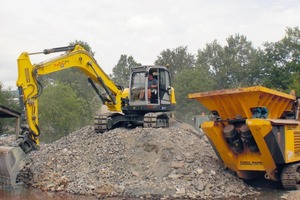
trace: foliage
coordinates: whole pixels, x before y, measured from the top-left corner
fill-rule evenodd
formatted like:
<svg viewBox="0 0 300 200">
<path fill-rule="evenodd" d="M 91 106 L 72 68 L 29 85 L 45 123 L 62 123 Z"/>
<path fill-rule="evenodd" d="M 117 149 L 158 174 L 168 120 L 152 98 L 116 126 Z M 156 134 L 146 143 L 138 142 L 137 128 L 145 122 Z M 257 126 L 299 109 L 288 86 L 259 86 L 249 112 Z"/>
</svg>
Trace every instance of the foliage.
<svg viewBox="0 0 300 200">
<path fill-rule="evenodd" d="M 208 43 L 204 49 L 199 49 L 195 66 L 189 62 L 193 59 L 187 59 L 191 54 L 187 52 L 187 48 L 180 47 L 173 50 L 167 49 L 162 52 L 155 63 L 162 65 L 172 63 L 173 67 L 170 70 L 173 76 L 173 84 L 176 92 L 177 102 L 176 116 L 186 121 L 190 119 L 195 113 L 200 114 L 203 110 L 200 104 L 190 104 L 186 98 L 188 93 L 206 91 L 210 90 L 223 89 L 261 85 L 289 92 L 288 89 L 295 89 L 299 95 L 300 84 L 299 86 L 300 70 L 299 61 L 300 57 L 299 38 L 299 28 L 288 28 L 285 38 L 275 43 L 265 43 L 265 49 L 254 48 L 251 42 L 247 40 L 246 36 L 237 34 L 233 36 L 229 36 L 226 40 L 226 44 L 222 46 L 215 39 L 212 43 Z"/>
<path fill-rule="evenodd" d="M 177 103 L 175 112 L 175 116 L 179 119 L 188 123 L 192 123 L 191 121 L 193 116 L 203 112 L 207 112 L 205 108 L 195 100 L 188 99 L 188 94 L 191 93 L 202 92 L 212 90 L 214 85 L 214 81 L 209 73 L 206 69 L 199 65 L 195 66 L 197 67 L 184 69 L 181 73 L 177 75 L 176 80 L 174 80 L 174 86 L 176 94 L 176 103 Z"/>
<path fill-rule="evenodd" d="M 52 85 L 48 85 L 44 90 L 43 94 L 40 98 L 39 107 L 39 123 L 42 134 L 41 135 L 41 140 L 47 142 L 55 140 L 75 130 L 92 122 L 92 118 L 90 114 L 92 112 L 90 102 L 83 98 L 78 96 L 74 90 L 69 86 L 65 84 L 61 83 L 57 83 Z"/>
<path fill-rule="evenodd" d="M 221 89 L 241 87 L 256 85 L 260 84 L 262 81 L 262 75 L 263 69 L 261 66 L 262 61 L 261 57 L 262 53 L 260 50 L 257 50 L 253 47 L 251 42 L 249 42 L 245 36 L 241 36 L 237 34 L 238 35 L 227 37 L 227 43 L 223 48 L 215 39 L 212 43 L 205 45 L 207 46 L 203 49 L 198 50 L 197 60 L 196 63 L 200 65 L 209 70 L 215 82 L 215 89 Z"/>
<path fill-rule="evenodd" d="M 196 56 L 190 53 L 187 46 L 180 46 L 176 48 L 163 50 L 157 57 L 155 64 L 164 66 L 169 65 L 169 70 L 171 75 L 172 85 L 176 92 L 177 107 L 175 111 L 175 116 L 186 122 L 190 122 L 193 116 L 206 111 L 201 104 L 193 100 L 188 99 L 188 93 L 203 92 L 213 90 L 260 85 L 287 92 L 295 88 L 297 94 L 300 94 L 300 31 L 298 26 L 293 28 L 287 28 L 284 38 L 276 42 L 268 42 L 264 43 L 263 49 L 253 47 L 252 43 L 245 36 L 238 34 L 232 35 L 227 38 L 225 44 L 221 45 L 215 40 L 208 44 L 202 49 L 198 49 Z M 42 130 L 42 138 L 44 137 L 48 140 L 53 140 L 76 129 L 91 123 L 96 109 L 98 109 L 101 103 L 86 80 L 87 77 L 79 70 L 74 68 L 65 70 L 42 77 L 42 81 L 44 86 L 44 93 L 40 98 L 40 126 Z M 142 65 L 135 61 L 133 56 L 121 55 L 110 76 L 114 82 L 125 87 L 129 85 L 130 67 Z M 15 108 L 8 99 L 10 98 L 7 93 L 3 92 L 1 83 L 0 86 L 0 103 Z M 76 40 L 69 45 L 80 44 L 92 55 L 96 54 L 85 41 Z"/>
<path fill-rule="evenodd" d="M 19 107 L 16 102 L 12 100 L 14 98 L 13 91 L 9 90 L 4 90 L 3 85 L 0 81 L 0 106 L 4 106 L 10 109 L 14 110 L 19 111 Z M 0 122 L 0 134 L 7 133 L 8 133 L 8 129 L 11 127 L 15 127 L 15 119 L 1 119 Z"/>
<path fill-rule="evenodd" d="M 172 50 L 168 49 L 165 50 L 161 52 L 159 56 L 157 56 L 157 60 L 155 62 L 156 65 L 166 66 L 169 65 L 170 67 L 169 69 L 172 80 L 173 79 L 182 71 L 186 68 L 190 68 L 194 66 L 195 62 L 195 59 L 193 54 L 188 53 L 187 46 L 183 47 L 183 45 Z"/>
<path fill-rule="evenodd" d="M 71 68 L 56 72 L 43 76 L 42 78 L 42 82 L 45 87 L 50 84 L 53 84 L 57 82 L 68 85 L 69 86 L 75 91 L 77 95 L 87 99 L 93 98 L 95 96 L 95 92 L 94 91 L 87 80 L 87 76 L 80 70 L 75 68 Z"/>
<path fill-rule="evenodd" d="M 112 80 L 119 85 L 120 85 L 126 88 L 127 87 L 129 86 L 130 72 L 130 68 L 133 67 L 137 66 L 141 66 L 141 64 L 136 62 L 132 56 L 128 56 L 124 54 L 122 54 L 116 66 L 113 68 Z"/>
<path fill-rule="evenodd" d="M 300 31 L 298 26 L 293 28 L 287 28 L 284 38 L 277 42 L 271 43 L 267 42 L 264 44 L 265 50 L 264 48 L 265 54 L 265 68 L 266 68 L 264 84 L 268 87 L 280 90 L 287 92 L 291 89 L 296 89 L 296 93 L 300 94 L 299 86 L 300 66 Z"/>
<path fill-rule="evenodd" d="M 18 107 L 16 102 L 12 101 L 12 100 L 14 97 L 14 91 L 10 90 L 12 89 L 4 90 L 3 84 L 0 81 L 0 104 L 1 106 L 5 106 L 12 109 L 17 110 L 20 108 Z"/>
<path fill-rule="evenodd" d="M 206 45 L 206 46 L 203 50 L 199 49 L 198 52 L 197 56 L 196 65 L 200 66 L 204 69 L 209 72 L 208 74 L 213 77 L 214 77 L 214 88 L 220 88 L 223 86 L 222 82 L 226 82 L 227 81 L 223 80 L 227 78 L 227 70 L 225 65 L 224 62 L 225 55 L 223 47 L 215 40 L 211 43 Z"/>
<path fill-rule="evenodd" d="M 81 46 L 88 52 L 93 56 L 95 55 L 95 52 L 92 51 L 92 49 L 88 43 L 84 41 L 80 40 L 75 40 L 74 42 L 70 42 L 69 45 L 75 45 L 79 44 Z"/>
<path fill-rule="evenodd" d="M 251 42 L 247 40 L 246 36 L 242 36 L 238 35 L 227 37 L 227 44 L 224 48 L 225 54 L 225 63 L 228 67 L 230 72 L 229 77 L 231 80 L 227 80 L 228 88 L 244 87 L 249 86 L 255 85 L 259 85 L 261 82 L 262 73 L 263 69 L 260 62 L 260 56 L 261 56 L 260 52 L 253 47 Z"/>
<path fill-rule="evenodd" d="M 199 65 L 195 67 L 195 59 L 193 55 L 187 51 L 187 47 L 178 47 L 172 50 L 169 49 L 162 51 L 155 62 L 156 65 L 170 65 L 169 71 L 170 71 L 172 81 L 176 96 L 176 104 L 175 116 L 179 119 L 189 123 L 192 118 L 192 116 L 197 114 L 198 111 L 205 110 L 199 103 L 192 101 L 187 98 L 189 93 L 202 91 L 212 89 L 211 85 L 213 84 L 209 71 L 205 68 Z"/>
<path fill-rule="evenodd" d="M 96 112 L 95 110 L 99 109 L 101 105 L 99 98 L 96 98 L 97 95 L 88 82 L 85 74 L 77 68 L 71 68 L 65 70 L 49 74 L 41 77 L 41 81 L 44 87 L 44 92 L 39 99 L 39 106 L 40 126 L 42 130 L 41 139 L 45 139 L 48 141 L 56 139 L 78 128 L 80 128 L 91 123 Z M 69 101 L 78 107 L 76 115 L 74 112 L 68 111 L 63 112 L 61 117 L 57 117 L 57 112 L 63 111 L 63 107 L 71 109 L 68 105 L 67 101 Z M 79 44 L 87 50 L 91 55 L 95 54 L 86 42 L 76 40 L 75 42 L 71 42 L 70 45 Z M 63 96 L 58 94 L 68 95 L 65 97 L 57 98 Z M 51 105 L 53 104 L 59 104 L 57 105 Z M 75 123 L 73 125 L 69 123 Z M 51 102 L 48 100 L 51 99 Z"/>
<path fill-rule="evenodd" d="M 53 82 L 58 81 L 62 83 L 64 83 L 70 86 L 76 91 L 77 95 L 81 96 L 87 99 L 91 98 L 95 95 L 94 91 L 90 90 L 90 86 L 87 80 L 87 78 L 85 74 L 79 70 L 75 68 L 70 68 L 68 69 L 53 73 L 47 75 L 42 78 L 44 84 L 50 84 Z M 74 45 L 78 44 L 80 45 L 93 56 L 94 56 L 95 52 L 94 53 L 88 43 L 79 40 L 75 40 L 75 41 L 70 43 L 69 45 Z"/>
</svg>

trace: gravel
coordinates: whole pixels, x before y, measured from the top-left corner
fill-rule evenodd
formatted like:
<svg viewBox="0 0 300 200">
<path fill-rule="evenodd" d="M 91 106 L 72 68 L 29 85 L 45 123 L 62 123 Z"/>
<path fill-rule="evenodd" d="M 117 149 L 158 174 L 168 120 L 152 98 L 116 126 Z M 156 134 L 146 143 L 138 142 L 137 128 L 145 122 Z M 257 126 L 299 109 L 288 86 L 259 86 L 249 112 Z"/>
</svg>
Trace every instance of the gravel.
<svg viewBox="0 0 300 200">
<path fill-rule="evenodd" d="M 141 128 L 129 129 L 118 128 L 102 134 L 96 134 L 92 126 L 88 126 L 72 133 L 53 143 L 41 145 L 41 149 L 30 154 L 32 161 L 23 171 L 24 182 L 28 185 L 46 191 L 88 195 L 94 195 L 99 198 L 108 197 L 127 197 L 170 199 L 209 199 L 240 198 L 258 195 L 257 191 L 235 176 L 231 171 L 227 170 L 217 157 L 205 136 L 183 126 L 174 126 L 164 129 Z"/>
</svg>

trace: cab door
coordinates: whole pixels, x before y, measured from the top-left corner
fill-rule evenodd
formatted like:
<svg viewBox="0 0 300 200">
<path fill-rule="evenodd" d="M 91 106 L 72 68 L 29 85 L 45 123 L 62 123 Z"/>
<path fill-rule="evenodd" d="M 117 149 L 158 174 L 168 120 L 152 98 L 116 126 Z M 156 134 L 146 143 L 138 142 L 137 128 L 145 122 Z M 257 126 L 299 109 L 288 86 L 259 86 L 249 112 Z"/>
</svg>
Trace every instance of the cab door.
<svg viewBox="0 0 300 200">
<path fill-rule="evenodd" d="M 159 72 L 159 98 L 160 104 L 170 104 L 170 95 L 171 85 L 170 76 L 168 71 L 164 69 L 160 69 Z"/>
</svg>

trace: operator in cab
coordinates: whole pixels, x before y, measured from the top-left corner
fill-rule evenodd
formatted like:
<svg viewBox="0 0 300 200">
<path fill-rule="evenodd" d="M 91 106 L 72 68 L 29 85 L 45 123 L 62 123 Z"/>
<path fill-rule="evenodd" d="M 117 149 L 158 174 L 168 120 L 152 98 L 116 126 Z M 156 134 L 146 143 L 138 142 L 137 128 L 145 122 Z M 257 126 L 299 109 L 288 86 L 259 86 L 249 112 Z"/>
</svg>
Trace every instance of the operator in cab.
<svg viewBox="0 0 300 200">
<path fill-rule="evenodd" d="M 150 101 L 151 97 L 151 90 L 155 88 L 157 88 L 157 80 L 154 78 L 152 73 L 149 73 L 148 78 L 148 87 L 147 91 L 148 97 L 148 101 Z M 140 92 L 139 99 L 142 100 L 145 98 L 145 90 L 141 90 Z"/>
</svg>

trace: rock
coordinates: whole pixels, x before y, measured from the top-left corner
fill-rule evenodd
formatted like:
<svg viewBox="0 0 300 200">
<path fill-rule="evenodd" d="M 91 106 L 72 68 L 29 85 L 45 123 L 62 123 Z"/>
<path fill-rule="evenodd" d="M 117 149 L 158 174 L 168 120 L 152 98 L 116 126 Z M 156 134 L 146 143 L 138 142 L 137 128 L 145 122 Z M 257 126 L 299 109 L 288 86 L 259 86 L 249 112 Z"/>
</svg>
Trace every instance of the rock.
<svg viewBox="0 0 300 200">
<path fill-rule="evenodd" d="M 195 185 L 195 189 L 199 191 L 203 191 L 205 188 L 205 186 L 202 181 L 200 181 Z"/>
<path fill-rule="evenodd" d="M 176 169 L 181 168 L 184 166 L 184 162 L 172 162 L 171 165 L 171 167 Z"/>
<path fill-rule="evenodd" d="M 177 161 L 182 161 L 183 160 L 182 156 L 178 155 L 180 156 L 177 156 L 175 157 Z"/>
<path fill-rule="evenodd" d="M 134 172 L 133 170 L 132 175 L 137 177 L 140 176 L 139 172 L 135 171 Z"/>
<path fill-rule="evenodd" d="M 202 174 L 204 170 L 201 168 L 197 168 L 199 169 L 196 169 L 197 174 Z"/>
<path fill-rule="evenodd" d="M 168 177 L 172 179 L 175 179 L 182 178 L 183 175 L 175 174 L 170 174 Z"/>
<path fill-rule="evenodd" d="M 42 145 L 39 151 L 30 153 L 30 157 L 34 162 L 30 163 L 23 171 L 27 178 L 27 185 L 49 191 L 86 195 L 94 195 L 100 198 L 108 196 L 142 198 L 140 199 L 150 198 L 183 199 L 187 198 L 200 199 L 228 198 L 232 195 L 236 195 L 237 187 L 240 194 L 255 194 L 250 186 L 244 184 L 239 178 L 228 172 L 215 154 L 211 146 L 207 145 L 205 137 L 200 137 L 193 131 L 179 127 L 161 128 L 156 129 L 139 127 L 131 129 L 118 128 L 102 134 L 96 134 L 92 126 L 87 126 L 64 137 L 50 144 Z"/>
<path fill-rule="evenodd" d="M 181 195 L 181 196 L 185 194 L 186 192 L 185 188 L 177 188 L 176 191 L 177 189 L 176 193 L 177 195 Z"/>
<path fill-rule="evenodd" d="M 99 187 L 96 191 L 96 193 L 102 196 L 106 196 L 112 192 L 113 190 L 111 186 L 105 185 L 103 185 Z"/>
</svg>

